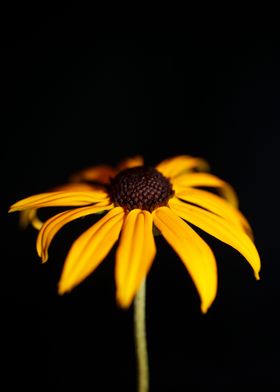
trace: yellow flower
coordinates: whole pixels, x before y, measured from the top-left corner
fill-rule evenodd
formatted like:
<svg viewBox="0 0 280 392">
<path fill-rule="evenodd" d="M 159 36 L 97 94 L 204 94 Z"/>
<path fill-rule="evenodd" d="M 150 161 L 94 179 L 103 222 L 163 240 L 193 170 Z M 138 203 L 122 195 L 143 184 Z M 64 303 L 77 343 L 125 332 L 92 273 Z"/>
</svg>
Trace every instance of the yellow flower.
<svg viewBox="0 0 280 392">
<path fill-rule="evenodd" d="M 56 190 L 28 197 L 12 205 L 9 211 L 30 211 L 45 207 L 75 207 L 55 215 L 42 224 L 37 239 L 37 251 L 43 262 L 47 261 L 49 247 L 54 237 L 62 227 L 73 220 L 87 215 L 106 212 L 98 221 L 81 235 L 72 245 L 66 258 L 59 284 L 59 293 L 62 294 L 70 290 L 90 275 L 104 259 L 115 243 L 119 240 L 116 256 L 115 276 L 117 301 L 123 308 L 130 305 L 147 274 L 156 255 L 156 248 L 153 230 L 154 225 L 179 256 L 186 267 L 197 289 L 201 302 L 201 311 L 205 313 L 217 295 L 217 268 L 215 258 L 210 248 L 189 224 L 196 226 L 239 251 L 251 266 L 257 279 L 259 279 L 260 259 L 253 241 L 251 228 L 246 219 L 238 209 L 237 197 L 233 189 L 229 184 L 208 172 L 208 165 L 203 159 L 187 156 L 177 156 L 163 161 L 154 168 L 144 165 L 141 157 L 128 158 L 116 169 L 103 165 L 87 169 L 75 175 L 72 179 L 75 183 Z M 217 193 L 208 192 L 205 188 L 215 189 Z M 81 181 L 91 182 L 86 184 L 74 185 Z"/>
</svg>

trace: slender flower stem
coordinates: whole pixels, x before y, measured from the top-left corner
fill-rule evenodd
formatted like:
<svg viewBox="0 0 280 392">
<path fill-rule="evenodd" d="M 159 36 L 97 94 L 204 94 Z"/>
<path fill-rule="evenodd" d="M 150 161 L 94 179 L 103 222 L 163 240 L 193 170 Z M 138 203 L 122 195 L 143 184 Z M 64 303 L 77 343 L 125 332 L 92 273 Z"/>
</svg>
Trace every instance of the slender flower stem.
<svg viewBox="0 0 280 392">
<path fill-rule="evenodd" d="M 137 358 L 138 378 L 138 392 L 148 392 L 149 388 L 149 374 L 148 357 L 147 344 L 146 333 L 145 310 L 146 284 L 145 279 L 137 294 L 134 301 L 134 333 L 136 354 Z"/>
</svg>

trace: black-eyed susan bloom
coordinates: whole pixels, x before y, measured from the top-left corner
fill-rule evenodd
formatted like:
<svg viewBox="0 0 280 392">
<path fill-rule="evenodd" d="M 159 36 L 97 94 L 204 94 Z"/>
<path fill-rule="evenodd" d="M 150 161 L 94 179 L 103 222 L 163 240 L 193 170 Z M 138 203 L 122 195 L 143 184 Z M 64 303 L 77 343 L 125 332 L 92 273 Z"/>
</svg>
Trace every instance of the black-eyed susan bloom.
<svg viewBox="0 0 280 392">
<path fill-rule="evenodd" d="M 217 290 L 217 268 L 215 258 L 210 248 L 189 224 L 196 226 L 239 251 L 251 266 L 257 279 L 259 278 L 260 259 L 252 237 L 252 232 L 249 224 L 238 208 L 237 198 L 233 189 L 229 184 L 208 172 L 208 165 L 203 159 L 187 156 L 178 156 L 163 161 L 155 167 L 145 166 L 141 157 L 131 158 L 125 161 L 116 169 L 103 165 L 87 169 L 73 176 L 74 183 L 54 191 L 38 194 L 19 201 L 11 206 L 10 211 L 28 211 L 25 219 L 35 220 L 35 213 L 37 209 L 45 207 L 72 207 L 65 211 L 55 215 L 42 224 L 38 224 L 37 251 L 43 262 L 47 261 L 49 247 L 54 237 L 63 226 L 74 220 L 87 215 L 104 212 L 98 221 L 81 235 L 72 245 L 66 258 L 59 284 L 59 293 L 62 294 L 72 289 L 90 275 L 104 259 L 114 245 L 118 241 L 115 270 L 116 292 L 117 301 L 123 307 L 129 307 L 148 273 L 156 254 L 156 247 L 153 230 L 154 225 L 178 255 L 186 267 L 196 287 L 201 300 L 201 310 L 205 313 L 215 298 Z M 76 184 L 84 181 L 88 184 Z M 216 189 L 217 193 L 209 192 Z"/>
</svg>

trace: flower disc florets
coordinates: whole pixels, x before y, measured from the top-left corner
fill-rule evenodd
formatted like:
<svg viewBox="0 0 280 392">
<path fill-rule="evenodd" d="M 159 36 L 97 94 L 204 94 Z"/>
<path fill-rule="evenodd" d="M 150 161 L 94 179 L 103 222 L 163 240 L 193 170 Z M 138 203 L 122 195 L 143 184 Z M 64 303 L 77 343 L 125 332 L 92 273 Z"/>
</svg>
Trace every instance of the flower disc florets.
<svg viewBox="0 0 280 392">
<path fill-rule="evenodd" d="M 120 172 L 113 178 L 108 186 L 108 192 L 112 201 L 115 205 L 120 206 L 129 211 L 133 209 L 139 209 L 151 211 L 160 206 L 166 205 L 169 199 L 173 194 L 172 186 L 168 178 L 165 177 L 153 167 L 144 166 L 140 166 L 127 169 Z"/>
</svg>

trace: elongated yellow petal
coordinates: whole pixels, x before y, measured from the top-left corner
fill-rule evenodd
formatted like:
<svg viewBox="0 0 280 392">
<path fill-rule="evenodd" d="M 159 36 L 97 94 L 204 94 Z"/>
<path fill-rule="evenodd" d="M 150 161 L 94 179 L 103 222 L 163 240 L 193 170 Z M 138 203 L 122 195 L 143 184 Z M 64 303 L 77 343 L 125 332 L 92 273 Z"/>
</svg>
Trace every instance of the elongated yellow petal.
<svg viewBox="0 0 280 392">
<path fill-rule="evenodd" d="M 122 227 L 125 213 L 121 207 L 116 207 L 111 210 L 95 224 L 81 235 L 73 244 L 67 256 L 63 269 L 61 278 L 59 284 L 59 293 L 62 294 L 70 290 L 91 274 L 107 255 L 118 238 Z"/>
<path fill-rule="evenodd" d="M 212 213 L 195 206 L 188 205 L 187 203 L 181 203 L 180 206 L 176 200 L 171 199 L 169 203 L 171 209 L 182 218 L 200 228 L 218 239 L 234 248 L 244 256 L 254 270 L 255 276 L 259 280 L 260 262 L 260 258 L 257 250 L 254 244 L 248 235 L 242 230 L 241 230 L 235 225 L 223 218 Z"/>
<path fill-rule="evenodd" d="M 118 249 L 116 255 L 116 274 L 117 300 L 122 307 L 128 307 L 131 303 L 133 299 L 149 270 L 156 253 L 156 249 L 153 234 L 153 222 L 151 213 L 150 212 L 138 209 L 134 209 L 129 212 L 125 221 Z"/>
<path fill-rule="evenodd" d="M 83 181 L 90 181 L 99 183 L 104 184 L 108 183 L 110 179 L 116 175 L 116 171 L 111 167 L 107 165 L 98 165 L 96 166 L 87 168 L 78 172 L 74 174 L 70 177 L 70 181 L 78 182 Z"/>
<path fill-rule="evenodd" d="M 205 313 L 212 303 L 216 296 L 217 290 L 217 268 L 215 258 L 210 248 L 195 232 L 190 226 L 177 216 L 167 207 L 160 207 L 154 211 L 154 222 L 157 227 L 165 238 L 182 260 L 188 271 L 198 291 L 201 301 L 201 310 Z"/>
<path fill-rule="evenodd" d="M 78 218 L 110 209 L 114 206 L 103 203 L 99 203 L 92 206 L 86 207 L 82 207 L 75 209 L 66 211 L 58 214 L 47 220 L 43 225 L 38 235 L 37 240 L 37 251 L 43 262 L 47 261 L 48 257 L 48 250 L 52 240 L 59 230 L 66 224 Z"/>
<path fill-rule="evenodd" d="M 211 174 L 207 173 L 190 173 L 179 176 L 172 181 L 173 188 L 177 194 L 178 193 L 184 191 L 186 187 L 208 187 L 217 188 L 221 195 L 232 204 L 236 207 L 238 207 L 238 199 L 236 193 L 230 184 Z"/>
<path fill-rule="evenodd" d="M 192 188 L 187 188 L 185 191 L 177 193 L 176 197 L 190 203 L 196 204 L 211 211 L 212 212 L 219 215 L 232 222 L 244 228 L 247 234 L 252 238 L 252 230 L 249 223 L 242 213 L 236 208 L 231 204 L 222 198 L 210 192 L 198 189 Z"/>
<path fill-rule="evenodd" d="M 43 193 L 28 197 L 17 202 L 11 206 L 9 212 L 20 211 L 29 208 L 34 208 L 66 206 L 78 206 L 87 205 L 105 200 L 108 196 L 106 192 L 101 190 L 95 191 L 86 192 L 72 191 L 63 191 L 49 192 Z"/>
<path fill-rule="evenodd" d="M 25 228 L 30 224 L 36 229 L 38 230 L 42 227 L 43 223 L 39 218 L 37 214 L 38 209 L 36 208 L 29 208 L 31 209 L 22 210 L 20 213 L 20 222 L 19 220 L 20 227 Z M 85 191 L 100 190 L 100 186 L 98 187 L 93 186 L 85 183 L 66 183 L 68 184 L 63 184 L 53 188 L 49 190 L 49 192 L 62 191 Z"/>
<path fill-rule="evenodd" d="M 155 167 L 160 172 L 166 177 L 172 179 L 179 175 L 190 171 L 194 169 L 203 170 L 209 170 L 209 166 L 207 162 L 203 159 L 185 155 L 180 155 L 182 156 L 178 156 L 164 160 Z"/>
<path fill-rule="evenodd" d="M 142 166 L 144 165 L 144 160 L 142 156 L 138 155 L 137 156 L 131 157 L 128 158 L 120 162 L 118 166 L 117 165 L 117 170 L 118 172 L 122 170 L 135 167 Z"/>
</svg>

